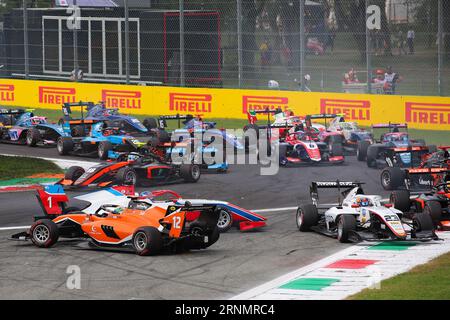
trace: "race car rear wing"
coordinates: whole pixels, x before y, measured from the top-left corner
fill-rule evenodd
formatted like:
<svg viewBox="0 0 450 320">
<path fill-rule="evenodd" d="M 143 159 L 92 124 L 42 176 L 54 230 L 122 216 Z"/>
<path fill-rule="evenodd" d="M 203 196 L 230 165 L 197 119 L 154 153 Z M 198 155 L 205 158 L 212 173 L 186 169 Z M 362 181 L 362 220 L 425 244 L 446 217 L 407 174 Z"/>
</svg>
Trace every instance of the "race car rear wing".
<svg viewBox="0 0 450 320">
<path fill-rule="evenodd" d="M 175 115 L 167 115 L 159 116 L 159 125 L 160 129 L 165 129 L 167 126 L 167 121 L 170 120 L 177 120 L 178 122 L 178 128 L 181 128 L 181 120 L 188 121 L 194 118 L 194 116 L 190 114 L 184 115 L 177 114 Z"/>
<path fill-rule="evenodd" d="M 378 124 L 372 125 L 372 129 L 407 129 L 408 127 L 408 125 L 406 123 L 402 124 L 392 123 L 388 123 L 390 124 Z"/>
<path fill-rule="evenodd" d="M 316 120 L 325 119 L 334 119 L 341 115 L 335 114 L 316 114 L 314 115 L 308 115 L 307 114 L 306 119 Z"/>
<path fill-rule="evenodd" d="M 345 196 L 350 191 L 355 188 L 360 188 L 360 193 L 363 193 L 362 186 L 365 183 L 357 182 L 346 182 L 337 180 L 339 181 L 321 182 L 312 182 L 310 189 L 310 193 L 312 201 L 318 205 L 319 197 L 319 189 L 337 189 L 339 194 L 338 199 L 339 206 L 342 204 L 341 195 Z M 344 189 L 343 193 L 340 189 Z"/>
<path fill-rule="evenodd" d="M 409 175 L 414 175 L 433 174 L 450 174 L 450 169 L 446 168 L 414 168 L 412 169 L 405 169 L 406 173 Z"/>
</svg>

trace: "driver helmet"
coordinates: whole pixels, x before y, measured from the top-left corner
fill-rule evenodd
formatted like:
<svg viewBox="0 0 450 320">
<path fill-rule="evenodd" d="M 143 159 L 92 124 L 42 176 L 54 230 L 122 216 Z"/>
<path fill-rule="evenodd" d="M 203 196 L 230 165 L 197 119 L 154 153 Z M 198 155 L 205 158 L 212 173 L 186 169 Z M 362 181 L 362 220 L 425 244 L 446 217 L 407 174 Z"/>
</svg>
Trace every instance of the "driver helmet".
<svg viewBox="0 0 450 320">
<path fill-rule="evenodd" d="M 357 204 L 361 207 L 368 207 L 370 204 L 370 200 L 367 198 L 357 198 Z"/>
<path fill-rule="evenodd" d="M 128 156 L 128 161 L 137 161 L 139 159 L 140 155 L 136 153 L 130 153 Z"/>
<path fill-rule="evenodd" d="M 37 125 L 41 123 L 41 118 L 36 117 L 33 117 L 31 118 L 30 119 L 32 125 Z"/>
</svg>

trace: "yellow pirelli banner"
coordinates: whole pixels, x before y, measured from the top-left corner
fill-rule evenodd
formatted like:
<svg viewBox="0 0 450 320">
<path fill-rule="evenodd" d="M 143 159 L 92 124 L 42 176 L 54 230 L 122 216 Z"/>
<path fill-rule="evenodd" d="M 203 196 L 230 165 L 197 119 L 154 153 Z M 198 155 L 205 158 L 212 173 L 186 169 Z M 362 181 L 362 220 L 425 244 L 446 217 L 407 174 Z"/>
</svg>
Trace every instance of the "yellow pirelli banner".
<svg viewBox="0 0 450 320">
<path fill-rule="evenodd" d="M 23 80 L 0 79 L 0 103 L 4 106 L 18 106 L 34 108 L 59 109 L 64 102 L 90 101 L 95 102 L 104 101 L 108 107 L 121 109 L 126 114 L 164 115 L 185 114 L 201 115 L 206 118 L 246 118 L 248 110 L 274 109 L 278 108 L 291 110 L 298 115 L 325 113 L 333 113 L 344 114 L 348 121 L 355 121 L 362 125 L 391 122 L 406 123 L 412 128 L 439 130 L 450 130 L 450 97 L 400 96 L 328 93 L 309 93 L 286 91 L 193 88 L 163 87 L 154 87 L 123 85 Z"/>
</svg>

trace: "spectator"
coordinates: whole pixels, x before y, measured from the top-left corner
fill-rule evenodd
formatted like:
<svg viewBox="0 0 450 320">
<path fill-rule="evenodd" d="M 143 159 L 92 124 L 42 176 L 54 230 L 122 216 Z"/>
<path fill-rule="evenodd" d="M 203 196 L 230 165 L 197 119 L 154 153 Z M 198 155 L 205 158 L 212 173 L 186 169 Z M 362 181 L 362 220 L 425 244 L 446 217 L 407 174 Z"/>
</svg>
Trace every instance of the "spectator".
<svg viewBox="0 0 450 320">
<path fill-rule="evenodd" d="M 266 40 L 261 44 L 260 48 L 261 60 L 261 64 L 262 66 L 266 66 L 270 64 L 271 58 L 271 49 L 268 40 Z"/>
<path fill-rule="evenodd" d="M 397 35 L 397 47 L 400 55 L 404 54 L 407 55 L 407 51 L 405 48 L 405 39 L 404 34 L 400 29 Z"/>
<path fill-rule="evenodd" d="M 414 42 L 415 40 L 415 31 L 411 28 L 410 28 L 407 33 L 407 42 L 409 49 L 409 54 L 413 55 L 415 52 Z"/>
<path fill-rule="evenodd" d="M 384 76 L 386 85 L 385 86 L 385 93 L 388 94 L 396 94 L 396 84 L 402 80 L 402 77 L 398 74 L 394 72 L 393 71 L 391 66 L 389 66 Z"/>
<path fill-rule="evenodd" d="M 354 68 L 352 68 L 349 72 L 345 73 L 344 78 L 344 83 L 346 84 L 359 83 L 359 79 L 358 79 L 356 74 L 354 70 Z"/>
</svg>

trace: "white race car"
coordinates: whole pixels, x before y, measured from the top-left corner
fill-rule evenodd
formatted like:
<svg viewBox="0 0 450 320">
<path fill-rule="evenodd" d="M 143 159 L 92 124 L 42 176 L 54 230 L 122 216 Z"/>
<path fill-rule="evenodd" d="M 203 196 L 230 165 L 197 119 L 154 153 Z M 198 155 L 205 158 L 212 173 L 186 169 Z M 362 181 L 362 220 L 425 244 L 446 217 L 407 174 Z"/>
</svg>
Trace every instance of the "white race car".
<svg viewBox="0 0 450 320">
<path fill-rule="evenodd" d="M 119 186 L 100 190 L 75 197 L 71 200 L 69 205 L 69 199 L 60 185 L 45 186 L 43 190 L 38 190 L 38 199 L 45 214 L 49 215 L 70 214 L 68 213 L 78 212 L 90 215 L 101 215 L 104 213 L 102 208 L 110 206 L 121 208 L 127 208 L 145 210 L 151 207 L 158 207 L 165 211 L 170 206 L 183 206 L 188 203 L 193 207 L 200 207 L 213 204 L 220 208 L 220 213 L 217 225 L 220 232 L 227 232 L 232 226 L 237 226 L 240 231 L 245 231 L 254 230 L 266 226 L 266 218 L 251 211 L 240 207 L 225 201 L 200 199 L 184 199 L 179 195 L 173 191 L 167 190 L 159 190 L 151 192 L 135 193 L 133 186 Z M 194 221 L 200 212 L 192 211 L 185 217 L 190 221 Z"/>
<path fill-rule="evenodd" d="M 438 239 L 434 231 L 433 221 L 429 215 L 418 213 L 409 220 L 403 217 L 403 212 L 393 208 L 391 204 L 382 204 L 380 195 L 365 195 L 361 183 L 336 181 L 338 182 L 313 182 L 311 188 L 311 195 L 312 203 L 299 205 L 296 216 L 297 224 L 300 231 L 305 232 L 312 230 L 325 235 L 336 238 L 342 243 L 351 242 L 414 239 L 424 241 L 434 240 Z M 319 189 L 336 189 L 339 193 L 339 204 L 335 206 L 319 204 Z"/>
</svg>

